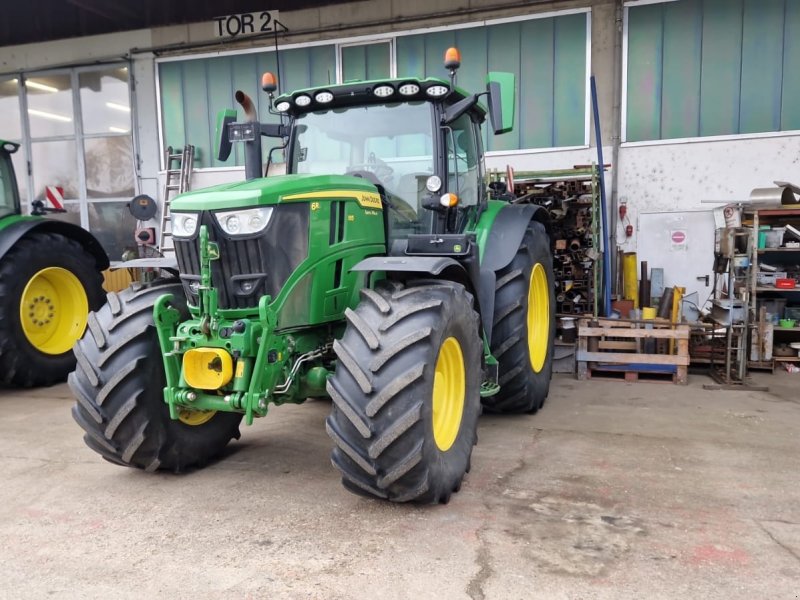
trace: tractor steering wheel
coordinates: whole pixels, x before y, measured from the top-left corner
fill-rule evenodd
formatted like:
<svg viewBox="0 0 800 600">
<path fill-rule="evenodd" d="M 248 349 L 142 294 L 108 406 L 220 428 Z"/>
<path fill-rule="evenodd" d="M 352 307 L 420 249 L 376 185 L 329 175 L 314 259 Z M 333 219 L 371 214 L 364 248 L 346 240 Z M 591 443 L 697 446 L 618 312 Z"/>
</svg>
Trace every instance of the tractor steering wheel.
<svg viewBox="0 0 800 600">
<path fill-rule="evenodd" d="M 353 174 L 360 171 L 365 171 L 373 173 L 377 178 L 386 184 L 390 184 L 392 182 L 394 170 L 382 160 L 376 156 L 374 152 L 371 152 L 366 163 L 350 165 L 346 174 Z"/>
</svg>

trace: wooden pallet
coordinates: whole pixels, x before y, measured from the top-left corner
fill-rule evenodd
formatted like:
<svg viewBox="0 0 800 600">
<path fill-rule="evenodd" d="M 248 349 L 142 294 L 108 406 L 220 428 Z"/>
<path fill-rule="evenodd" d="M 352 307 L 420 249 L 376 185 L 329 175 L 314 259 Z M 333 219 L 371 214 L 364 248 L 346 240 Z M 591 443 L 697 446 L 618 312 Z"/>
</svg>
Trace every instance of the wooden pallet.
<svg viewBox="0 0 800 600">
<path fill-rule="evenodd" d="M 628 365 L 595 363 L 594 367 L 587 367 L 586 379 L 600 380 L 621 381 L 632 383 L 643 381 L 655 383 L 678 383 L 678 367 L 669 365 Z M 664 367 L 661 369 L 652 369 L 652 367 Z"/>
<path fill-rule="evenodd" d="M 643 321 L 601 319 L 583 319 L 579 321 L 578 334 L 577 367 L 578 379 L 585 380 L 593 378 L 613 378 L 626 381 L 644 381 L 665 380 L 684 385 L 688 383 L 689 349 L 689 327 L 685 325 L 674 325 L 665 320 Z M 669 353 L 671 348 L 675 348 L 676 354 Z"/>
</svg>

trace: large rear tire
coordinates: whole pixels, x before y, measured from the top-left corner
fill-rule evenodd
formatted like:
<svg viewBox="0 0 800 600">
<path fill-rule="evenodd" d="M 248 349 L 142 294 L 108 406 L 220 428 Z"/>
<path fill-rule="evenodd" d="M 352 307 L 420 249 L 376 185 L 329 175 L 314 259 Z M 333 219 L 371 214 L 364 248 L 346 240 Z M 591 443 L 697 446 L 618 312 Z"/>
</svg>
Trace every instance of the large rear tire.
<svg viewBox="0 0 800 600">
<path fill-rule="evenodd" d="M 181 414 L 181 420 L 171 420 L 163 395 L 165 380 L 164 369 L 153 318 L 153 304 L 162 294 L 174 294 L 173 305 L 181 311 L 183 319 L 187 316 L 184 293 L 180 283 L 167 282 L 143 286 L 137 284 L 118 294 L 110 292 L 107 304 L 96 313 L 90 314 L 87 332 L 74 348 L 78 365 L 67 381 L 78 401 L 71 411 L 74 419 L 85 431 L 84 440 L 88 446 L 110 462 L 151 471 L 162 469 L 180 472 L 192 467 L 202 466 L 221 452 L 231 439 L 239 437 L 240 414 L 233 413 L 190 411 Z"/>
<path fill-rule="evenodd" d="M 445 503 L 459 487 L 469 467 L 480 408 L 481 343 L 478 333 L 478 317 L 474 310 L 471 296 L 458 284 L 426 281 L 406 287 L 397 284 L 362 290 L 362 301 L 355 311 L 347 311 L 347 326 L 343 337 L 333 345 L 339 361 L 334 375 L 329 379 L 327 389 L 333 401 L 331 414 L 327 420 L 327 430 L 336 445 L 332 453 L 332 463 L 341 472 L 343 485 L 352 492 L 397 502 Z"/>
<path fill-rule="evenodd" d="M 0 261 L 0 379 L 3 383 L 21 387 L 44 386 L 64 381 L 76 365 L 72 347 L 85 331 L 89 311 L 98 309 L 106 299 L 102 286 L 102 276 L 97 268 L 95 259 L 77 242 L 59 234 L 34 232 L 20 239 Z"/>
<path fill-rule="evenodd" d="M 497 273 L 494 317 L 491 345 L 492 354 L 499 361 L 499 381 L 501 388 L 498 394 L 482 399 L 486 412 L 511 413 L 535 413 L 542 407 L 549 392 L 555 331 L 554 277 L 549 239 L 543 226 L 537 222 L 531 222 L 511 263 Z"/>
</svg>

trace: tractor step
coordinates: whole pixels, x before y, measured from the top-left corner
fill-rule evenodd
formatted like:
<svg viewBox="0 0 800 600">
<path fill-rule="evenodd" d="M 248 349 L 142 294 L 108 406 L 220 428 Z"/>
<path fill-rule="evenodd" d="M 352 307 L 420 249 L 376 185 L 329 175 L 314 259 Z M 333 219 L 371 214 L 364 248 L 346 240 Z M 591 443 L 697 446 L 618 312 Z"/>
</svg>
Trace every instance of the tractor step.
<svg viewBox="0 0 800 600">
<path fill-rule="evenodd" d="M 492 396 L 496 394 L 500 391 L 500 385 L 495 382 L 489 381 L 485 381 L 481 384 L 480 391 L 480 396 L 483 398 Z"/>
</svg>

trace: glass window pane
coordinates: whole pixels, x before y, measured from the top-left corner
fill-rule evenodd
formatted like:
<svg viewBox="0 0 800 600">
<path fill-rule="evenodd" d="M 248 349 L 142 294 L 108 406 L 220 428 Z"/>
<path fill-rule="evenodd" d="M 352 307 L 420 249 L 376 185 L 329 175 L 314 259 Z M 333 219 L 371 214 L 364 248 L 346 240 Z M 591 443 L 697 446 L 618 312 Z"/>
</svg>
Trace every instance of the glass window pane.
<svg viewBox="0 0 800 600">
<path fill-rule="evenodd" d="M 389 77 L 390 71 L 390 44 L 386 42 L 378 42 L 380 43 L 349 46 L 341 47 L 342 73 L 342 82 L 368 80 Z"/>
<path fill-rule="evenodd" d="M 77 160 L 76 145 L 74 141 L 54 141 L 52 142 L 36 142 L 32 143 L 33 195 L 35 199 L 44 199 L 47 186 L 63 187 L 64 197 L 68 199 L 79 199 L 79 184 L 77 170 Z"/>
<path fill-rule="evenodd" d="M 28 194 L 27 161 L 24 148 L 19 148 L 17 152 L 12 155 L 12 161 L 14 169 L 21 202 L 26 202 L 28 199 Z"/>
<path fill-rule="evenodd" d="M 17 141 L 21 139 L 21 117 L 19 107 L 19 92 L 17 79 L 0 79 L 0 139 Z"/>
<path fill-rule="evenodd" d="M 47 218 L 70 223 L 79 226 L 81 225 L 80 208 L 80 202 L 65 202 L 64 205 L 65 213 L 48 213 Z M 30 215 L 30 207 L 28 206 L 24 212 Z"/>
<path fill-rule="evenodd" d="M 122 255 L 126 248 L 136 249 L 134 234 L 137 224 L 136 220 L 130 213 L 125 202 L 116 201 L 114 202 L 90 202 L 88 206 L 89 228 L 104 248 L 112 261 L 121 260 Z"/>
<path fill-rule="evenodd" d="M 81 106 L 84 133 L 90 134 L 116 132 L 116 133 L 130 132 L 130 103 L 128 85 L 128 67 L 118 67 L 104 70 L 83 72 L 79 74 Z"/>
<path fill-rule="evenodd" d="M 15 212 L 17 205 L 16 191 L 12 175 L 10 159 L 8 153 L 2 152 L 0 155 L 0 217 L 6 216 Z"/>
<path fill-rule="evenodd" d="M 26 86 L 31 136 L 37 138 L 72 134 L 74 130 L 74 114 L 69 75 L 34 75 L 26 78 Z"/>
<path fill-rule="evenodd" d="M 468 115 L 463 115 L 451 125 L 452 135 L 447 135 L 449 169 L 450 177 L 448 183 L 448 191 L 457 193 L 461 204 L 465 206 L 475 205 L 478 201 L 479 177 L 477 146 L 471 120 Z"/>
<path fill-rule="evenodd" d="M 134 192 L 133 154 L 131 138 L 127 136 L 114 136 L 99 138 L 86 138 L 84 142 L 85 156 L 87 197 L 91 198 L 124 197 L 132 197 Z"/>
</svg>

